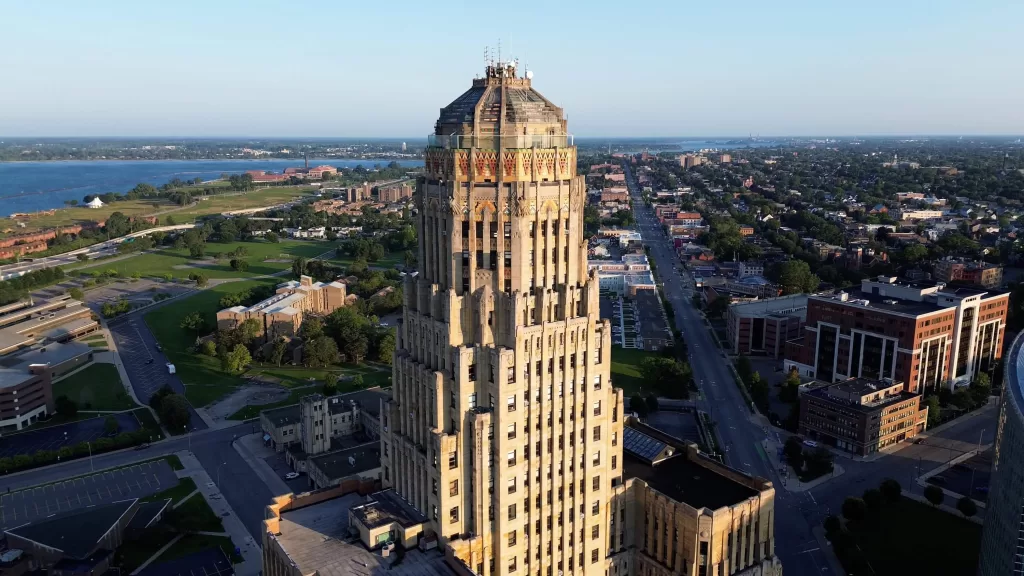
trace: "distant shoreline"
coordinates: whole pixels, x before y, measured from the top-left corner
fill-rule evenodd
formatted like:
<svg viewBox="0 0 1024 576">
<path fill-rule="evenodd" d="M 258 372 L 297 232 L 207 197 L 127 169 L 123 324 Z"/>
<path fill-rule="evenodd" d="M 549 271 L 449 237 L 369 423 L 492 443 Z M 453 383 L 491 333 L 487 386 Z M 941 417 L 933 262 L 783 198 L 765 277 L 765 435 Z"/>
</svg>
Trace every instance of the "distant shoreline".
<svg viewBox="0 0 1024 576">
<path fill-rule="evenodd" d="M 274 157 L 270 158 L 213 158 L 191 159 L 162 159 L 156 158 L 152 159 L 138 158 L 101 158 L 79 159 L 31 160 L 0 160 L 0 164 L 16 164 L 90 162 L 249 162 L 272 161 L 287 161 L 291 160 L 304 161 L 304 157 L 292 158 L 285 158 Z M 422 157 L 405 158 L 401 157 L 390 157 L 388 158 L 372 158 L 368 159 L 356 158 L 317 158 L 316 161 L 328 162 L 333 161 L 361 161 L 372 162 L 413 161 L 422 160 Z"/>
</svg>

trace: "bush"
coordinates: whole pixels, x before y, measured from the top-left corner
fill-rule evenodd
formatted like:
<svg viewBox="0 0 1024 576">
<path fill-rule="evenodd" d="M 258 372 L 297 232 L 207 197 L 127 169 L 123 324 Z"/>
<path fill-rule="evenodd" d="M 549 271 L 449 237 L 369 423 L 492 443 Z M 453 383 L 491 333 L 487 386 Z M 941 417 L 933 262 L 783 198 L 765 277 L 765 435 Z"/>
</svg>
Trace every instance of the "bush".
<svg viewBox="0 0 1024 576">
<path fill-rule="evenodd" d="M 854 497 L 847 497 L 843 503 L 842 508 L 843 517 L 852 523 L 858 523 L 862 521 L 865 515 L 866 507 L 865 501 L 863 499 Z"/>
<path fill-rule="evenodd" d="M 898 502 L 901 498 L 901 493 L 902 489 L 901 486 L 897 480 L 891 478 L 887 478 L 881 482 L 879 489 L 886 501 L 893 503 Z"/>
<path fill-rule="evenodd" d="M 956 508 L 963 514 L 965 518 L 973 516 L 977 513 L 977 505 L 969 496 L 962 496 L 957 502 Z"/>
<path fill-rule="evenodd" d="M 829 540 L 832 540 L 832 536 L 841 530 L 841 521 L 836 515 L 828 515 L 823 522 L 823 527 Z"/>
<path fill-rule="evenodd" d="M 924 496 L 929 502 L 935 506 L 939 506 L 943 502 L 945 495 L 943 491 L 940 487 L 933 485 L 929 485 L 924 490 Z"/>
</svg>

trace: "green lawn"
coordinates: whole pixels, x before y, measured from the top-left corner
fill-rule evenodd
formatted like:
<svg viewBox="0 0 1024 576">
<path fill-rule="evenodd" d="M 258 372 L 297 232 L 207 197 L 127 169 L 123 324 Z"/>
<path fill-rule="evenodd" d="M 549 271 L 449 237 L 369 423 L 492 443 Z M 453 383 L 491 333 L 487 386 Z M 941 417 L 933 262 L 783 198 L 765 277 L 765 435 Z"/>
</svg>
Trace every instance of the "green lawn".
<svg viewBox="0 0 1024 576">
<path fill-rule="evenodd" d="M 272 243 L 261 240 L 247 242 L 217 243 L 207 243 L 205 259 L 192 259 L 187 250 L 177 250 L 168 247 L 109 263 L 99 262 L 91 266 L 80 268 L 83 273 L 98 271 L 115 270 L 125 277 L 138 273 L 143 276 L 160 277 L 170 273 L 174 278 L 185 279 L 192 273 L 200 273 L 210 278 L 245 278 L 276 273 L 289 268 L 293 259 L 301 256 L 311 258 L 333 249 L 333 244 L 320 242 L 288 240 Z M 227 254 L 242 246 L 249 254 L 243 258 L 250 264 L 246 272 L 235 271 L 230 266 L 231 257 Z M 280 260 L 271 263 L 265 260 Z"/>
<path fill-rule="evenodd" d="M 77 403 L 81 410 L 95 410 L 112 411 L 129 410 L 137 406 L 125 390 L 117 369 L 113 364 L 95 363 L 53 384 L 53 397 L 64 395 Z"/>
<path fill-rule="evenodd" d="M 385 257 L 377 261 L 367 262 L 369 267 L 386 268 L 393 268 L 397 266 L 404 265 L 404 252 L 392 252 L 385 255 Z M 344 257 L 338 257 L 327 259 L 329 263 L 345 267 L 350 265 L 357 259 L 346 256 Z"/>
<path fill-rule="evenodd" d="M 199 531 L 220 532 L 224 531 L 222 520 L 211 508 L 201 493 L 193 496 L 174 509 L 174 515 L 178 517 L 181 529 L 190 532 Z"/>
<path fill-rule="evenodd" d="M 870 516 L 859 526 L 852 527 L 851 533 L 862 555 L 876 574 L 974 574 L 977 569 L 980 550 L 981 526 L 957 516 L 907 498 L 902 498 L 898 503 L 885 503 L 874 517 Z M 855 548 L 848 554 L 838 554 L 848 572 L 859 574 L 873 572 L 854 569 L 859 563 L 850 555 L 858 553 Z"/>
<path fill-rule="evenodd" d="M 223 296 L 257 286 L 280 282 L 276 277 L 258 280 L 232 282 L 208 289 L 158 308 L 145 315 L 145 321 L 163 348 L 170 361 L 175 364 L 177 373 L 185 385 L 187 398 L 195 407 L 205 406 L 226 395 L 242 383 L 241 377 L 224 373 L 217 359 L 189 352 L 195 341 L 195 333 L 180 327 L 181 318 L 191 311 L 198 311 L 204 315 L 209 326 L 216 326 L 215 314 L 219 307 L 219 301 Z"/>
<path fill-rule="evenodd" d="M 617 387 L 622 388 L 626 397 L 641 391 L 645 383 L 639 369 L 644 358 L 657 355 L 657 354 L 638 349 L 627 349 L 617 346 L 613 346 L 611 356 L 611 372 L 612 384 Z M 653 386 L 648 384 L 648 391 L 653 391 Z"/>
<path fill-rule="evenodd" d="M 196 490 L 197 487 L 193 479 L 189 477 L 185 477 L 180 479 L 177 485 L 142 499 L 142 501 L 147 502 L 162 500 L 170 498 L 172 501 L 172 505 L 178 502 Z M 201 495 L 197 495 L 192 498 L 201 498 Z"/>
<path fill-rule="evenodd" d="M 390 386 L 391 372 L 375 369 L 366 365 L 345 364 L 322 369 L 287 366 L 259 366 L 250 370 L 247 375 L 266 375 L 278 380 L 281 385 L 292 389 L 288 398 L 275 403 L 247 406 L 237 411 L 228 418 L 234 420 L 244 420 L 258 417 L 261 411 L 295 404 L 304 396 L 321 391 L 325 374 L 330 373 L 332 377 L 341 374 L 354 376 L 359 374 L 363 379 L 363 389 L 377 386 L 384 387 Z M 351 381 L 339 382 L 338 393 L 344 393 L 356 390 Z M 311 382 L 308 378 L 314 378 L 316 382 Z"/>
<path fill-rule="evenodd" d="M 197 217 L 230 211 L 269 206 L 289 202 L 301 197 L 309 196 L 316 188 L 308 186 L 279 186 L 241 194 L 235 194 L 228 196 L 215 195 L 201 198 L 197 206 L 180 210 L 161 216 L 161 224 L 165 221 L 167 215 L 172 216 L 177 223 L 186 223 L 193 222 Z"/>
</svg>

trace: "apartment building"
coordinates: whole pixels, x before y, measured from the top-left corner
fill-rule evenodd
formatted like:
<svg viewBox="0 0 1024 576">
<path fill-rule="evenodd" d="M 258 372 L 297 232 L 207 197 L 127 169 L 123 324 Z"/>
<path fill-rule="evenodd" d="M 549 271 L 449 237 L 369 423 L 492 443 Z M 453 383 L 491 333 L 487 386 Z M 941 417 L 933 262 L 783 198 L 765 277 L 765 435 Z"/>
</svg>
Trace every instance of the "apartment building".
<svg viewBox="0 0 1024 576">
<path fill-rule="evenodd" d="M 412 181 L 404 181 L 381 186 L 377 189 L 378 197 L 378 201 L 384 203 L 392 203 L 407 200 L 412 197 L 414 188 Z"/>
<path fill-rule="evenodd" d="M 813 383 L 801 392 L 799 408 L 799 432 L 806 437 L 835 448 L 863 456 L 869 455 L 881 449 L 914 437 L 926 429 L 928 409 L 920 404 L 921 394 L 906 391 L 905 383 L 888 379 L 882 381 L 863 378 L 853 378 L 835 383 Z"/>
<path fill-rule="evenodd" d="M 217 313 L 217 324 L 219 329 L 233 328 L 250 318 L 258 320 L 261 327 L 260 334 L 268 340 L 280 337 L 293 337 L 298 335 L 304 317 L 308 314 L 325 315 L 346 304 L 347 300 L 345 284 L 338 282 L 314 282 L 311 277 L 303 275 L 298 281 L 289 281 L 278 285 L 275 295 L 252 306 L 236 306 L 222 310 Z"/>
<path fill-rule="evenodd" d="M 989 372 L 1001 358 L 1009 295 L 1001 291 L 970 287 L 954 287 L 930 281 L 901 281 L 891 276 L 863 280 L 859 290 L 828 295 L 809 295 L 803 336 L 787 343 L 785 369 L 796 368 L 802 375 L 829 382 L 852 378 L 889 379 L 904 382 L 908 391 L 921 393 L 939 386 L 951 386 L 958 382 L 970 382 L 979 371 Z"/>
<path fill-rule="evenodd" d="M 935 262 L 933 269 L 933 278 L 938 281 L 945 282 L 959 282 L 977 285 L 987 288 L 999 288 L 1002 284 L 1003 271 L 1002 266 L 979 261 L 974 261 L 961 258 L 947 257 Z"/>
</svg>

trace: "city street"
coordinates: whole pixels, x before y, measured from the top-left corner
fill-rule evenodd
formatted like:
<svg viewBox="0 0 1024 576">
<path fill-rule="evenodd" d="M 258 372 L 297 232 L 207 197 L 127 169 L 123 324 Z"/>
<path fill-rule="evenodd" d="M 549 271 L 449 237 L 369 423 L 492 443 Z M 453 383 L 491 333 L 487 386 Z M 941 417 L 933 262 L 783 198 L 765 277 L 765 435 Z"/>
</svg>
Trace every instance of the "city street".
<svg viewBox="0 0 1024 576">
<path fill-rule="evenodd" d="M 838 512 L 846 496 L 860 496 L 865 489 L 875 487 L 886 477 L 896 478 L 906 490 L 921 494 L 922 489 L 912 479 L 968 451 L 993 442 L 996 409 L 991 405 L 925 439 L 922 444 L 907 444 L 894 452 L 870 461 L 848 458 L 840 460 L 845 473 L 805 492 L 789 492 L 761 447 L 768 429 L 754 419 L 729 370 L 727 356 L 714 342 L 700 312 L 692 306 L 693 281 L 680 262 L 672 245 L 650 207 L 644 204 L 629 165 L 624 164 L 638 228 L 657 267 L 665 298 L 672 304 L 678 326 L 688 347 L 690 362 L 701 393 L 697 406 L 712 415 L 720 445 L 725 447 L 724 459 L 727 464 L 744 472 L 769 479 L 776 487 L 775 553 L 782 561 L 788 575 L 831 574 L 826 541 L 812 532 L 828 514 Z"/>
</svg>

